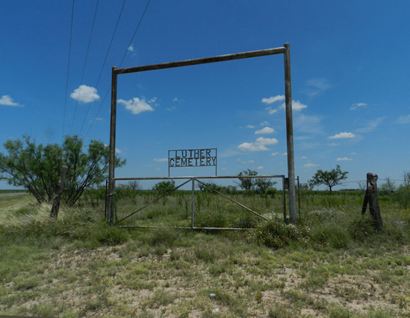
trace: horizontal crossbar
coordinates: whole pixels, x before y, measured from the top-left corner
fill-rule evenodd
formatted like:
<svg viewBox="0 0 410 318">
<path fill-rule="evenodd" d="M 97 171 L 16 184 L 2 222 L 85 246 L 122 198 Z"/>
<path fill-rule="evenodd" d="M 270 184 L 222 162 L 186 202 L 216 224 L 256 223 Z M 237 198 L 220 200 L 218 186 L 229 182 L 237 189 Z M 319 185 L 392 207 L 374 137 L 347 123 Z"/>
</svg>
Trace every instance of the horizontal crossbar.
<svg viewBox="0 0 410 318">
<path fill-rule="evenodd" d="M 282 175 L 267 175 L 245 176 L 239 176 L 235 175 L 237 176 L 186 176 L 164 177 L 121 177 L 113 178 L 113 180 L 118 181 L 144 180 L 175 180 L 196 179 L 200 180 L 203 179 L 229 179 L 250 178 L 261 178 L 265 179 L 270 178 L 283 178 L 286 176 Z"/>
<path fill-rule="evenodd" d="M 286 47 L 280 47 L 278 48 L 272 48 L 254 51 L 243 52 L 216 56 L 185 60 L 173 62 L 168 62 L 157 64 L 133 67 L 123 68 L 113 68 L 113 73 L 117 75 L 122 74 L 141 72 L 155 70 L 188 66 L 201 64 L 205 64 L 219 62 L 249 58 L 271 55 L 278 54 L 282 54 L 286 52 Z"/>
</svg>

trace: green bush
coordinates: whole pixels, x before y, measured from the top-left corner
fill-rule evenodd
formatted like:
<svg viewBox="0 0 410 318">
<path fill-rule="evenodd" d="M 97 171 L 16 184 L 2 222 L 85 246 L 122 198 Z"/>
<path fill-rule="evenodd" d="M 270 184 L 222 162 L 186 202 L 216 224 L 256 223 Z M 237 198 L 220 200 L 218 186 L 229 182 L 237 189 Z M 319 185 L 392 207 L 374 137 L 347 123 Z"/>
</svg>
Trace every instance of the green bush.
<svg viewBox="0 0 410 318">
<path fill-rule="evenodd" d="M 262 244 L 275 249 L 281 248 L 290 244 L 293 242 L 297 242 L 306 241 L 308 232 L 307 228 L 303 226 L 296 226 L 292 224 L 284 224 L 282 220 L 277 219 L 262 224 L 258 226 L 255 232 L 256 239 L 259 244 Z"/>
<path fill-rule="evenodd" d="M 178 236 L 178 234 L 176 230 L 167 228 L 160 228 L 154 230 L 147 235 L 144 240 L 148 245 L 153 246 L 161 246 L 159 245 L 168 246 L 172 246 L 175 241 L 177 240 Z"/>
<path fill-rule="evenodd" d="M 91 230 L 95 231 L 95 232 L 91 234 L 94 235 L 95 239 L 100 243 L 104 245 L 109 245 L 109 246 L 121 244 L 125 242 L 129 239 L 129 235 L 127 231 L 124 229 L 108 225 L 104 223 L 102 224 L 96 228 Z"/>
<path fill-rule="evenodd" d="M 326 224 L 321 224 L 312 228 L 311 233 L 311 237 L 313 241 L 318 243 L 322 245 L 328 245 L 334 248 L 344 248 L 348 247 L 349 243 L 350 243 L 351 239 L 350 235 L 347 229 L 339 224 L 333 223 L 328 224 L 324 223 Z"/>
</svg>

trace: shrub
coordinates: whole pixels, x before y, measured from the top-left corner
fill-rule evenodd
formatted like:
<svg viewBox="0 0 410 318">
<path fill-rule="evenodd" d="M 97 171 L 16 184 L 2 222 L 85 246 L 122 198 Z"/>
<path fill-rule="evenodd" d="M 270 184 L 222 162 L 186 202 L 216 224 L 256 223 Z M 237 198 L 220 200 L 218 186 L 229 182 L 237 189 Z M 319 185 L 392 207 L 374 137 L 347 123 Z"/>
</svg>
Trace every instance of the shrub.
<svg viewBox="0 0 410 318">
<path fill-rule="evenodd" d="M 335 248 L 346 248 L 351 240 L 350 236 L 347 229 L 339 224 L 333 223 L 328 224 L 321 224 L 312 228 L 311 235 L 312 240 L 316 242 L 324 245 L 328 245 Z"/>
<path fill-rule="evenodd" d="M 145 239 L 146 243 L 147 243 L 152 246 L 157 246 L 161 245 L 166 246 L 172 246 L 172 244 L 176 241 L 178 237 L 178 233 L 175 230 L 167 228 L 161 228 L 153 231 L 149 233 L 147 237 Z"/>
<path fill-rule="evenodd" d="M 104 223 L 95 229 L 91 229 L 96 232 L 92 235 L 95 235 L 95 239 L 100 243 L 104 245 L 116 245 L 121 244 L 127 241 L 129 238 L 128 232 L 124 229 L 118 228 L 119 227 L 110 226 Z"/>
<path fill-rule="evenodd" d="M 308 228 L 301 226 L 296 226 L 292 224 L 284 224 L 283 221 L 277 219 L 262 224 L 255 230 L 256 239 L 259 244 L 263 244 L 269 247 L 277 249 L 288 245 L 293 242 L 303 241 L 307 239 Z"/>
</svg>

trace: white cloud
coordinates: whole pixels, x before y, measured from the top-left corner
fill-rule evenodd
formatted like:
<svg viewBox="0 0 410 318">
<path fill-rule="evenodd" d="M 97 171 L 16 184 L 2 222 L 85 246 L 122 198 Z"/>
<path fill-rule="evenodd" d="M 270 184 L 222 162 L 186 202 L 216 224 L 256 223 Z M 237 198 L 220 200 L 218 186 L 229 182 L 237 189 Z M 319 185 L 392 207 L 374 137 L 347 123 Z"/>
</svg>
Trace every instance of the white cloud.
<svg viewBox="0 0 410 318">
<path fill-rule="evenodd" d="M 308 159 L 308 157 L 306 156 L 301 156 L 301 159 L 304 160 Z"/>
<path fill-rule="evenodd" d="M 277 144 L 278 140 L 275 138 L 270 138 L 258 137 L 255 142 L 247 142 L 241 143 L 238 147 L 241 151 L 256 152 L 265 151 L 269 150 L 267 146 Z"/>
<path fill-rule="evenodd" d="M 268 138 L 260 137 L 256 139 L 256 143 L 257 143 L 264 145 L 273 145 L 278 143 L 278 140 L 275 138 Z"/>
<path fill-rule="evenodd" d="M 331 86 L 328 80 L 324 78 L 315 78 L 308 80 L 306 83 L 307 89 L 306 91 L 307 95 L 312 96 L 310 97 L 316 96 L 329 89 Z"/>
<path fill-rule="evenodd" d="M 353 133 L 349 132 L 341 132 L 334 135 L 330 136 L 329 135 L 329 139 L 350 139 L 355 138 L 355 135 Z"/>
<path fill-rule="evenodd" d="M 5 106 L 15 107 L 16 106 L 20 106 L 20 104 L 15 101 L 14 101 L 12 97 L 8 95 L 4 95 L 0 97 L 0 105 Z"/>
<path fill-rule="evenodd" d="M 168 162 L 168 159 L 166 158 L 154 158 L 153 161 L 156 162 L 160 163 L 164 162 Z"/>
<path fill-rule="evenodd" d="M 399 124 L 410 124 L 410 114 L 408 115 L 403 115 L 397 118 L 396 122 Z"/>
<path fill-rule="evenodd" d="M 273 152 L 271 155 L 274 157 L 278 155 L 280 153 L 276 152 Z"/>
<path fill-rule="evenodd" d="M 270 127 L 266 126 L 260 129 L 255 131 L 255 134 L 270 134 L 274 132 L 274 129 Z"/>
<path fill-rule="evenodd" d="M 320 165 L 313 163 L 307 163 L 303 165 L 305 168 L 312 168 L 317 167 Z"/>
<path fill-rule="evenodd" d="M 339 157 L 335 160 L 340 161 L 350 161 L 353 159 L 349 157 Z"/>
<path fill-rule="evenodd" d="M 70 95 L 71 98 L 81 103 L 89 103 L 94 102 L 100 99 L 100 97 L 97 92 L 97 89 L 93 87 L 85 85 L 81 85 L 73 91 Z"/>
<path fill-rule="evenodd" d="M 268 105 L 272 104 L 276 102 L 283 101 L 285 100 L 285 96 L 283 95 L 278 95 L 270 97 L 265 97 L 261 99 L 261 102 Z"/>
<path fill-rule="evenodd" d="M 296 112 L 299 111 L 300 111 L 308 107 L 308 106 L 304 104 L 297 100 L 292 100 L 292 110 Z M 282 109 L 285 109 L 286 106 L 284 102 L 281 106 Z"/>
<path fill-rule="evenodd" d="M 261 170 L 265 167 L 262 166 L 259 166 L 255 169 L 260 170 Z"/>
<path fill-rule="evenodd" d="M 128 48 L 127 50 L 130 52 L 134 52 L 134 46 L 131 44 Z"/>
<path fill-rule="evenodd" d="M 256 128 L 255 127 L 254 125 L 246 125 L 245 128 L 252 129 Z"/>
<path fill-rule="evenodd" d="M 115 148 L 115 152 L 118 154 L 121 154 L 122 152 L 122 150 L 118 148 Z"/>
<path fill-rule="evenodd" d="M 124 105 L 124 107 L 132 113 L 136 115 L 145 112 L 149 112 L 154 111 L 154 108 L 148 103 L 153 100 L 147 101 L 145 99 L 137 97 L 135 97 L 129 100 L 118 99 L 118 103 Z"/>
<path fill-rule="evenodd" d="M 355 110 L 360 109 L 367 108 L 368 104 L 363 102 L 360 102 L 352 104 L 352 107 L 351 105 L 350 110 Z"/>
<path fill-rule="evenodd" d="M 263 151 L 267 151 L 268 149 L 265 145 L 256 143 L 255 143 L 246 142 L 242 143 L 237 147 L 242 151 L 256 152 Z"/>
</svg>

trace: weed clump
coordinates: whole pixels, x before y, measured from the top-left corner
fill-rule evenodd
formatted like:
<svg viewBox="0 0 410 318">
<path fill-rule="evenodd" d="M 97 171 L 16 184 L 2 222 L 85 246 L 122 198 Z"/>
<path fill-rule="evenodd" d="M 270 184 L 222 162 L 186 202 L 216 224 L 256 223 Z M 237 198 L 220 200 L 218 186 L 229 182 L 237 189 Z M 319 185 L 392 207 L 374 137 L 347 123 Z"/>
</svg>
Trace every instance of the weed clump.
<svg viewBox="0 0 410 318">
<path fill-rule="evenodd" d="M 303 226 L 298 226 L 291 224 L 285 224 L 280 220 L 273 220 L 263 224 L 256 229 L 255 234 L 257 242 L 271 248 L 278 249 L 286 246 L 292 243 L 297 242 L 303 242 L 307 240 L 308 236 L 308 229 Z"/>
</svg>

